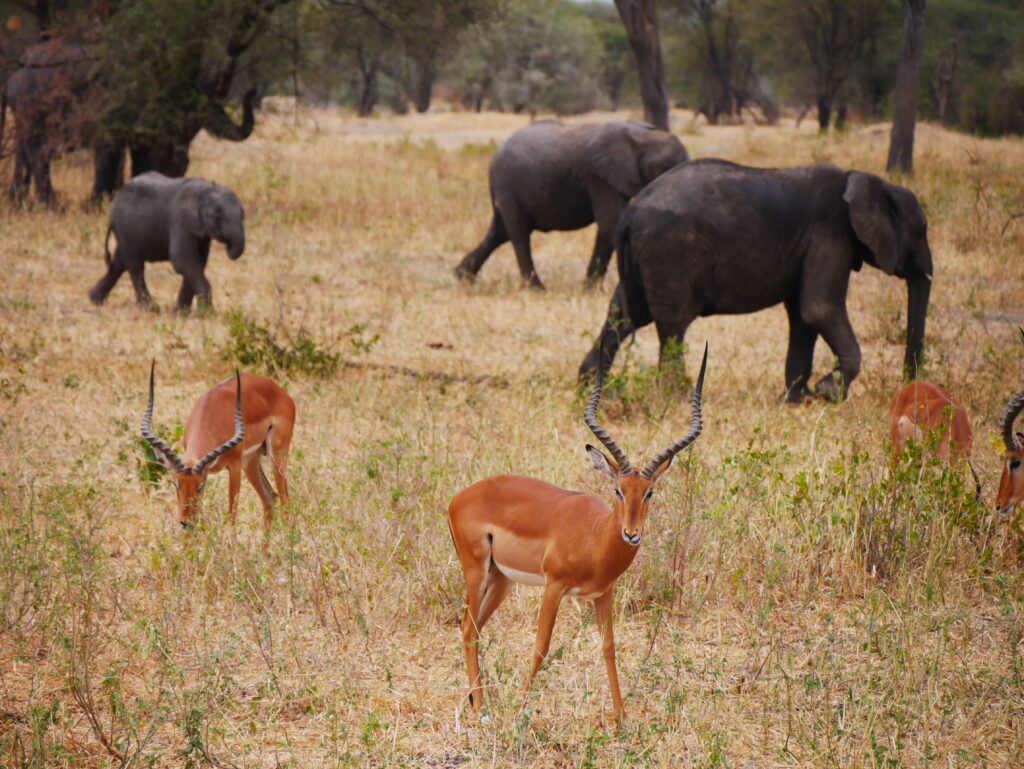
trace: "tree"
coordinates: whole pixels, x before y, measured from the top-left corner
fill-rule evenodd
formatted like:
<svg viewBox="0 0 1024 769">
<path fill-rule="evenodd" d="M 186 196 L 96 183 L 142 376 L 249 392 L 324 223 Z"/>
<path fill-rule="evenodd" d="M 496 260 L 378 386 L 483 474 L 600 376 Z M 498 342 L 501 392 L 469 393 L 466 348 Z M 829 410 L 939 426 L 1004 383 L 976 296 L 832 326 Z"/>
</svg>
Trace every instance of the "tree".
<svg viewBox="0 0 1024 769">
<path fill-rule="evenodd" d="M 680 67 L 688 76 L 682 89 L 690 98 L 690 103 L 712 123 L 717 123 L 721 116 L 738 116 L 742 109 L 755 102 L 760 105 L 769 121 L 777 117 L 775 107 L 760 91 L 754 66 L 753 50 L 745 36 L 741 32 L 741 22 L 734 10 L 737 3 L 723 0 L 677 0 L 671 7 L 674 12 L 669 19 L 678 27 L 681 40 Z"/>
<path fill-rule="evenodd" d="M 748 28 L 760 30 L 760 43 L 765 49 L 775 75 L 787 84 L 793 98 L 810 101 L 817 107 L 820 130 L 828 130 L 834 109 L 843 98 L 843 89 L 870 49 L 869 43 L 882 27 L 886 12 L 886 0 L 747 0 L 743 3 L 745 13 L 750 15 L 752 23 Z"/>
<path fill-rule="evenodd" d="M 289 0 L 125 0 L 105 23 L 98 52 L 104 96 L 99 123 L 100 150 L 97 161 L 94 196 L 111 192 L 116 182 L 117 159 L 125 146 L 146 150 L 137 154 L 148 167 L 170 176 L 182 176 L 187 171 L 191 141 L 204 128 L 216 136 L 240 142 L 249 136 L 254 126 L 254 90 L 245 94 L 241 123 L 233 121 L 225 109 L 231 88 L 243 66 L 247 52 L 268 30 L 273 13 Z"/>
<path fill-rule="evenodd" d="M 894 114 L 886 171 L 890 172 L 897 167 L 909 175 L 913 167 L 913 147 L 916 118 L 917 84 L 924 39 L 925 13 L 926 0 L 902 0 L 904 44 L 896 82 Z"/>
<path fill-rule="evenodd" d="M 654 0 L 614 0 L 621 18 L 636 59 L 641 88 L 645 120 L 658 128 L 668 131 L 668 95 Z"/>
<path fill-rule="evenodd" d="M 500 17 L 468 28 L 460 40 L 460 55 L 447 70 L 449 74 L 464 90 L 465 100 L 479 110 L 487 100 L 496 109 L 535 113 L 543 109 L 563 114 L 593 109 L 599 97 L 598 77 L 600 56 L 599 43 L 589 19 L 576 4 L 546 0 L 520 0 L 511 4 Z"/>
</svg>

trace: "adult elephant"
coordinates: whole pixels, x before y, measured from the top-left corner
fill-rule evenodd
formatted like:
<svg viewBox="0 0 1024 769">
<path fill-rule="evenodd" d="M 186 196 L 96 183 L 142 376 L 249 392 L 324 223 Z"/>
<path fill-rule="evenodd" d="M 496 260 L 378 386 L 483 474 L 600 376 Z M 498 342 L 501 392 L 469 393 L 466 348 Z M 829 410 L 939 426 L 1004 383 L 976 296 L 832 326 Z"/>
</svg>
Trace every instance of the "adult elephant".
<svg viewBox="0 0 1024 769">
<path fill-rule="evenodd" d="M 251 88 L 243 97 L 241 123 L 233 122 L 220 100 L 206 93 L 207 86 L 204 78 L 197 79 L 195 104 L 162 123 L 162 133 L 143 136 L 130 135 L 137 122 L 137 103 L 116 104 L 96 59 L 76 43 L 55 39 L 27 47 L 17 69 L 8 79 L 3 91 L 3 101 L 11 107 L 15 125 L 15 171 L 8 195 L 13 199 L 25 198 L 33 181 L 39 201 L 52 206 L 56 200 L 50 179 L 50 162 L 56 157 L 75 148 L 89 147 L 94 150 L 94 177 L 91 200 L 113 194 L 121 180 L 125 150 L 130 152 L 132 177 L 153 170 L 175 178 L 185 175 L 189 162 L 189 145 L 203 128 L 215 137 L 233 141 L 243 141 L 254 131 L 256 90 Z M 231 82 L 231 72 L 218 78 Z M 0 139 L 3 134 L 3 118 L 0 114 Z"/>
<path fill-rule="evenodd" d="M 52 39 L 30 46 L 24 52 L 17 67 L 4 84 L 0 109 L 10 106 L 15 129 L 13 178 L 8 193 L 12 199 L 23 199 L 34 182 L 38 200 L 48 205 L 54 205 L 54 194 L 50 177 L 50 162 L 59 155 L 90 143 L 94 134 L 95 122 L 89 113 L 88 94 L 92 83 L 95 60 L 78 44 Z M 4 115 L 0 111 L 0 139 L 2 139 Z"/>
<path fill-rule="evenodd" d="M 689 159 L 686 149 L 676 136 L 645 123 L 631 121 L 589 125 L 567 125 L 557 120 L 540 120 L 516 131 L 496 152 L 490 164 L 489 179 L 493 218 L 482 242 L 461 261 L 454 271 L 460 279 L 473 279 L 494 250 L 505 242 L 512 241 L 522 278 L 533 288 L 544 289 L 532 261 L 530 238 L 532 231 L 575 230 L 597 221 L 598 232 L 587 274 L 587 283 L 593 285 L 603 278 L 613 251 L 615 227 L 630 198 L 665 171 Z"/>
<path fill-rule="evenodd" d="M 200 307 L 212 305 L 210 285 L 204 274 L 212 239 L 226 244 L 228 257 L 233 260 L 241 256 L 245 248 L 244 210 L 235 193 L 224 187 L 200 178 L 175 179 L 150 171 L 133 179 L 117 193 L 112 204 L 105 246 L 106 273 L 89 292 L 89 299 L 96 304 L 102 304 L 125 270 L 130 273 L 138 304 L 148 307 L 155 306 L 144 280 L 144 262 L 168 261 L 183 278 L 177 302 L 179 312 L 188 312 L 194 297 L 198 297 Z M 118 239 L 113 258 L 109 250 L 109 237 L 112 231 Z"/>
<path fill-rule="evenodd" d="M 790 326 L 785 372 L 786 399 L 796 403 L 808 396 L 815 342 L 820 334 L 839 359 L 835 370 L 815 383 L 815 391 L 827 400 L 842 400 L 861 367 L 861 352 L 845 307 L 850 274 L 865 262 L 907 281 L 908 299 L 905 374 L 915 378 L 921 359 L 926 315 L 932 279 L 932 261 L 925 217 L 913 192 L 868 173 L 843 170 L 829 164 L 773 169 L 751 168 L 720 160 L 698 160 L 672 170 L 644 189 L 623 213 L 617 237 L 620 279 L 602 334 L 606 366 L 610 364 L 622 338 L 653 321 L 656 326 L 664 359 L 671 349 L 677 354 L 689 324 L 699 316 L 754 312 L 783 302 Z M 598 364 L 596 347 L 585 357 L 579 372 L 584 377 Z"/>
</svg>

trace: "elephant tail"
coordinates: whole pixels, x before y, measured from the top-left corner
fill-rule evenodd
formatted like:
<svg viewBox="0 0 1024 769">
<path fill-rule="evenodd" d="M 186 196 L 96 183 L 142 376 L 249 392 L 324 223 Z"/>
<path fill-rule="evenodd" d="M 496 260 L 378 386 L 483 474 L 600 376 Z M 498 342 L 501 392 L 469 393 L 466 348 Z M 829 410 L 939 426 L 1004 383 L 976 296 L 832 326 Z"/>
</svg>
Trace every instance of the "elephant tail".
<svg viewBox="0 0 1024 769">
<path fill-rule="evenodd" d="M 619 276 L 622 289 L 621 296 L 622 305 L 621 310 L 623 318 L 629 319 L 636 329 L 649 324 L 653 319 L 651 315 L 643 283 L 635 262 L 630 228 L 626 216 L 618 231 L 617 248 Z"/>
<path fill-rule="evenodd" d="M 112 264 L 112 259 L 109 247 L 109 238 L 112 231 L 112 224 L 108 224 L 108 226 L 105 238 L 104 249 L 104 256 L 106 265 L 109 271 Z"/>
</svg>

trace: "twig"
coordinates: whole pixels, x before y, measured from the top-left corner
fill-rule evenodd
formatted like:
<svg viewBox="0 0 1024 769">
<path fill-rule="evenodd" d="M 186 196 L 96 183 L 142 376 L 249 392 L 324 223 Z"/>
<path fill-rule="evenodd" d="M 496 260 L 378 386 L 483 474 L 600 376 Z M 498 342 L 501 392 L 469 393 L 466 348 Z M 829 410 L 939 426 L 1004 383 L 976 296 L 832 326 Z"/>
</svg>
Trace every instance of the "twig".
<svg viewBox="0 0 1024 769">
<path fill-rule="evenodd" d="M 494 375 L 464 376 L 434 371 L 420 371 L 408 367 L 391 364 L 384 364 L 368 362 L 343 361 L 342 365 L 347 368 L 354 369 L 365 369 L 389 372 L 418 379 L 436 381 L 491 385 L 497 387 L 508 387 L 510 383 L 507 379 Z"/>
<path fill-rule="evenodd" d="M 999 235 L 1004 236 L 1008 228 L 1013 221 L 1019 218 L 1024 217 L 1024 211 L 1019 211 L 1011 214 L 1004 224 Z"/>
</svg>

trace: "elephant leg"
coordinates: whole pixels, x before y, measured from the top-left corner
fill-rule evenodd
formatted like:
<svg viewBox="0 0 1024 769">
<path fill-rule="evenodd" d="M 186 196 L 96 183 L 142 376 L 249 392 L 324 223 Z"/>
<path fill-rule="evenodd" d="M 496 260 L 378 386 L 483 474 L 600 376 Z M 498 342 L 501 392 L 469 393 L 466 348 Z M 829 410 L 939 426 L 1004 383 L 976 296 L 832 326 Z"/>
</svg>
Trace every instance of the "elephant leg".
<svg viewBox="0 0 1024 769">
<path fill-rule="evenodd" d="M 138 260 L 127 267 L 135 292 L 137 304 L 148 309 L 156 309 L 156 306 L 150 294 L 144 278 L 144 261 Z"/>
<path fill-rule="evenodd" d="M 178 294 L 177 301 L 178 312 L 182 314 L 187 312 L 190 309 L 195 293 L 192 287 L 187 279 L 183 278 L 181 286 Z"/>
<path fill-rule="evenodd" d="M 97 305 L 103 304 L 111 291 L 126 269 L 120 255 L 120 247 L 118 246 L 115 251 L 110 264 L 105 275 L 92 287 L 88 293 L 89 298 L 91 302 Z"/>
<path fill-rule="evenodd" d="M 593 198 L 594 215 L 598 230 L 591 259 L 587 269 L 586 282 L 587 287 L 594 287 L 600 284 L 606 273 L 614 250 L 615 234 L 618 223 L 627 201 L 617 193 L 608 189 L 603 189 L 594 193 Z"/>
<path fill-rule="evenodd" d="M 22 146 L 18 146 L 15 151 L 15 166 L 12 180 L 8 195 L 12 201 L 20 201 L 24 199 L 29 189 L 31 182 L 31 168 L 26 149 Z"/>
<path fill-rule="evenodd" d="M 212 309 L 212 303 L 211 286 L 206 278 L 201 264 L 189 264 L 180 271 L 183 277 L 183 282 L 178 301 L 178 312 L 183 314 L 188 313 L 193 296 L 197 297 L 197 310 L 203 310 Z"/>
<path fill-rule="evenodd" d="M 506 232 L 513 245 L 520 273 L 523 280 L 530 288 L 543 290 L 544 286 L 537 275 L 533 262 L 530 241 L 532 228 L 522 213 L 513 207 L 506 207 L 502 214 Z"/>
<path fill-rule="evenodd" d="M 812 394 L 809 387 L 813 361 L 813 354 L 818 335 L 817 330 L 803 320 L 799 308 L 798 302 L 790 300 L 785 303 L 789 324 L 789 341 L 785 369 L 786 392 L 783 396 L 788 403 L 800 403 Z"/>
<path fill-rule="evenodd" d="M 595 242 L 590 262 L 587 269 L 585 284 L 587 288 L 595 288 L 599 286 L 606 273 L 614 249 L 612 241 L 599 229 Z"/>
<path fill-rule="evenodd" d="M 40 146 L 30 153 L 31 161 L 31 170 L 36 190 L 37 199 L 42 203 L 51 208 L 55 207 L 55 198 L 50 176 L 50 161 Z"/>
<path fill-rule="evenodd" d="M 659 339 L 659 366 L 664 369 L 669 366 L 677 367 L 681 378 L 683 371 L 683 347 L 686 331 L 697 315 L 683 303 L 676 307 L 672 308 L 672 313 L 667 317 L 656 318 L 655 323 Z"/>
<path fill-rule="evenodd" d="M 859 373 L 861 365 L 861 351 L 844 306 L 840 306 L 831 316 L 817 324 L 822 337 L 838 358 L 838 362 L 833 372 L 821 378 L 815 385 L 816 393 L 827 400 L 834 402 L 840 402 L 846 398 L 849 386 Z"/>
<path fill-rule="evenodd" d="M 454 270 L 455 274 L 460 280 L 472 281 L 476 275 L 495 249 L 509 240 L 501 215 L 497 208 L 494 208 L 491 221 L 488 230 L 480 244 L 472 251 L 468 253 Z"/>
<path fill-rule="evenodd" d="M 602 370 L 607 371 L 613 363 L 615 355 L 623 340 L 627 338 L 636 331 L 636 327 L 629 318 L 624 317 L 622 310 L 622 289 L 619 283 L 614 292 L 609 307 L 607 318 L 601 332 L 600 343 L 593 346 L 579 366 L 578 376 L 580 381 L 587 381 L 591 379 L 598 365 L 599 357 L 603 351 L 601 363 Z"/>
</svg>

